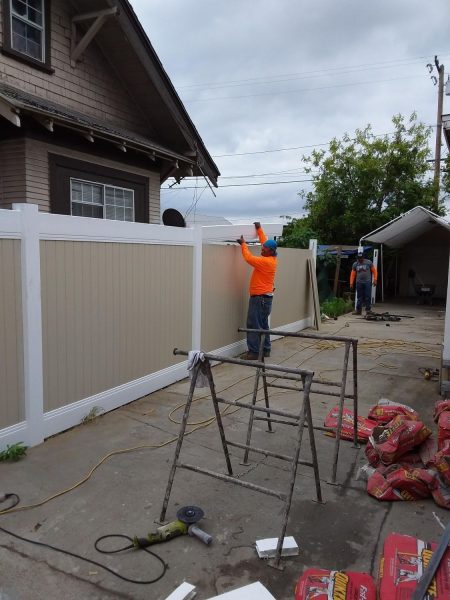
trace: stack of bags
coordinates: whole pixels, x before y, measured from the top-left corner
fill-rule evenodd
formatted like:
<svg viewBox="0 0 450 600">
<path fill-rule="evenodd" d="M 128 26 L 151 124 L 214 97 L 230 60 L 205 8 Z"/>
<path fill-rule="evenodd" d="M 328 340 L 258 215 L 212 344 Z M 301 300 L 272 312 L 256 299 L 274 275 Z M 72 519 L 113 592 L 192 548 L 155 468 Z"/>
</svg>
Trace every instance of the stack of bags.
<svg viewBox="0 0 450 600">
<path fill-rule="evenodd" d="M 379 500 L 417 500 L 432 496 L 436 503 L 441 507 L 450 508 L 450 400 L 438 401 L 435 406 L 434 418 L 438 428 L 437 440 L 432 436 L 432 432 L 421 420 L 418 412 L 406 405 L 383 399 L 371 408 L 367 417 L 358 417 L 358 441 L 367 442 L 365 453 L 369 463 L 360 469 L 358 477 L 362 475 L 367 479 L 367 492 Z M 340 438 L 353 441 L 353 411 L 344 408 Z M 324 425 L 336 433 L 339 408 L 334 406 L 324 420 Z"/>
<path fill-rule="evenodd" d="M 385 538 L 383 554 L 381 558 L 377 584 L 369 574 L 349 571 L 341 571 L 310 568 L 306 570 L 298 580 L 295 591 L 295 600 L 376 600 L 410 600 L 419 581 L 426 571 L 437 544 L 423 541 L 414 537 L 392 533 Z M 442 558 L 425 595 L 423 600 L 448 600 L 450 596 L 450 547 L 446 551 Z"/>
</svg>

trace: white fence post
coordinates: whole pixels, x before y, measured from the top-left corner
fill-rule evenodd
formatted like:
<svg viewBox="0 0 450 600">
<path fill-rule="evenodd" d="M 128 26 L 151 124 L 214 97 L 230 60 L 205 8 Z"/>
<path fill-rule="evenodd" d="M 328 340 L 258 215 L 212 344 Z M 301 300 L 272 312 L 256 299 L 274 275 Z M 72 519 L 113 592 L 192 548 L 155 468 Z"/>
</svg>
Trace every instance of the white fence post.
<svg viewBox="0 0 450 600">
<path fill-rule="evenodd" d="M 23 340 L 25 417 L 27 425 L 25 442 L 29 445 L 36 445 L 44 441 L 43 371 L 42 332 L 40 250 L 38 223 L 38 206 L 31 204 L 13 204 L 13 209 L 21 212 L 21 271 L 22 293 Z"/>
<path fill-rule="evenodd" d="M 314 267 L 315 268 L 316 267 L 317 255 L 317 249 L 318 245 L 317 243 L 317 239 L 310 239 L 309 242 L 309 248 L 312 252 L 312 256 Z"/>
<path fill-rule="evenodd" d="M 193 264 L 193 285 L 192 308 L 192 350 L 201 350 L 201 331 L 202 321 L 201 317 L 202 303 L 202 262 L 203 242 L 202 227 L 197 224 L 194 228 Z"/>
</svg>

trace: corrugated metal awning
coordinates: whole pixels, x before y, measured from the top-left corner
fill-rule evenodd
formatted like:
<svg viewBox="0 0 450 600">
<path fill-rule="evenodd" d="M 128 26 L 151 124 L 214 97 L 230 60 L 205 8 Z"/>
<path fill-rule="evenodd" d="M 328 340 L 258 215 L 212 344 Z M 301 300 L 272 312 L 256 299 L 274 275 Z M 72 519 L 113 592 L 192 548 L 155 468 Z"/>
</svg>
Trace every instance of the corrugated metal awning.
<svg viewBox="0 0 450 600">
<path fill-rule="evenodd" d="M 442 227 L 450 233 L 450 223 L 443 218 L 423 207 L 417 206 L 383 226 L 369 233 L 360 239 L 376 243 L 381 243 L 394 248 L 398 248 L 405 245 L 436 227 Z"/>
</svg>

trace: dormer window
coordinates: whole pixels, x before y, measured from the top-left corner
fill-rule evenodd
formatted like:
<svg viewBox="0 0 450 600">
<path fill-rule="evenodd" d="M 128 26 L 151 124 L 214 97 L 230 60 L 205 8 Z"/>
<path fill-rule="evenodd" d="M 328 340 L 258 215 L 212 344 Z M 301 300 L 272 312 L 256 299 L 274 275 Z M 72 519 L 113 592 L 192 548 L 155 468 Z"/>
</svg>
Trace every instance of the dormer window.
<svg viewBox="0 0 450 600">
<path fill-rule="evenodd" d="M 46 69 L 50 68 L 50 59 L 49 52 L 50 48 L 49 23 L 50 0 L 3 0 L 4 14 L 4 44 L 3 51 L 15 57 Z"/>
</svg>

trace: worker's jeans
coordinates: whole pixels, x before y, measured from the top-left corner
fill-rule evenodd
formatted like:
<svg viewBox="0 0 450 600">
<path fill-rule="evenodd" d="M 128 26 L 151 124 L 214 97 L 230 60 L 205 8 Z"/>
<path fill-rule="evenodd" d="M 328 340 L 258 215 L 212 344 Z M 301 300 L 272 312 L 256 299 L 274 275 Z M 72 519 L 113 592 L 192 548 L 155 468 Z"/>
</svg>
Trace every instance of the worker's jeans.
<svg viewBox="0 0 450 600">
<path fill-rule="evenodd" d="M 372 281 L 364 281 L 356 283 L 357 300 L 356 310 L 361 311 L 363 304 L 368 312 L 371 308 L 371 297 Z"/>
<path fill-rule="evenodd" d="M 269 329 L 269 316 L 271 312 L 273 297 L 269 296 L 259 295 L 257 296 L 250 296 L 249 301 L 247 319 L 247 328 L 254 329 Z M 260 338 L 259 334 L 247 332 L 247 341 L 248 351 L 257 355 L 259 351 Z M 271 348 L 270 335 L 266 333 L 264 344 L 264 351 L 269 353 Z"/>
</svg>

